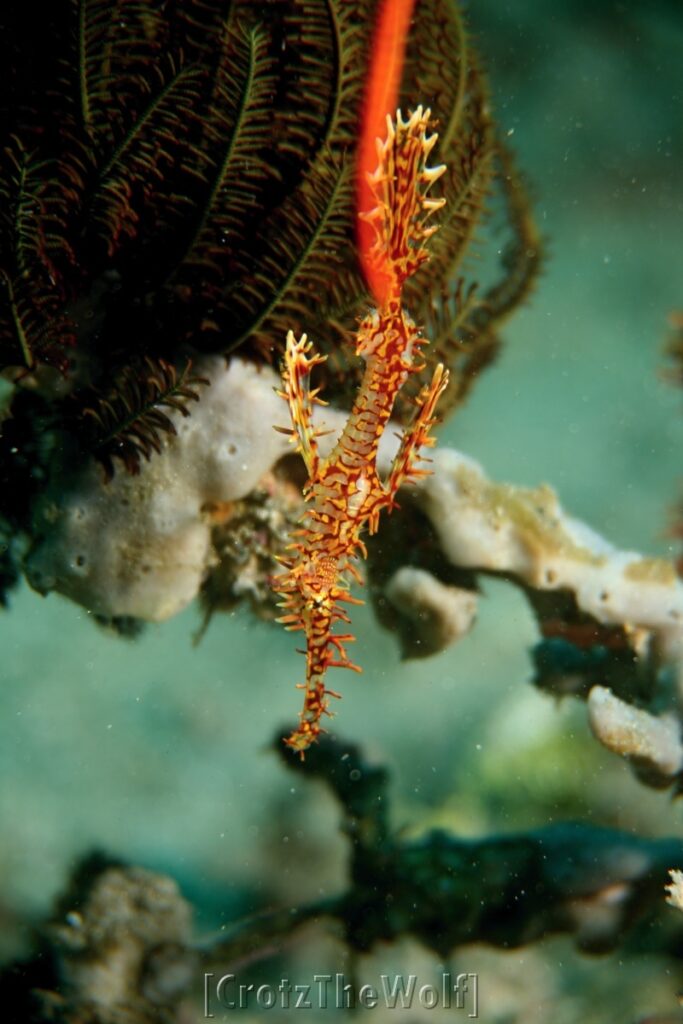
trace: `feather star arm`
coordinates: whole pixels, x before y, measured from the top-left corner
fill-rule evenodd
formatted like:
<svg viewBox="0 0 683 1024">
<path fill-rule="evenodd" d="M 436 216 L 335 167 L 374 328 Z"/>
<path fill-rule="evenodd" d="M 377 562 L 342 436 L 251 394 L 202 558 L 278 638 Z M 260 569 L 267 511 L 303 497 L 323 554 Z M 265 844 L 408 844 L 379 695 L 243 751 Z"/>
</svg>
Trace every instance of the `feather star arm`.
<svg viewBox="0 0 683 1024">
<path fill-rule="evenodd" d="M 430 384 L 418 397 L 416 417 L 405 432 L 387 481 L 380 479 L 376 465 L 379 442 L 391 415 L 395 398 L 409 374 L 420 370 L 419 351 L 425 341 L 402 305 L 403 284 L 428 258 L 426 243 L 437 228 L 427 221 L 446 201 L 428 197 L 429 190 L 446 168 L 425 165 L 438 136 L 428 135 L 430 112 L 419 107 L 407 120 L 387 118 L 387 139 L 378 142 L 378 169 L 368 179 L 377 206 L 362 216 L 373 228 L 374 240 L 369 255 L 378 279 L 384 279 L 383 302 L 358 325 L 356 353 L 365 360 L 365 371 L 349 418 L 329 457 L 319 458 L 311 408 L 320 400 L 307 384 L 310 372 L 323 357 L 309 354 L 312 347 L 304 334 L 298 342 L 290 330 L 284 360 L 282 397 L 288 401 L 293 429 L 287 429 L 304 460 L 310 478 L 306 490 L 307 510 L 282 563 L 284 571 L 273 581 L 285 613 L 280 620 L 290 629 L 306 633 L 306 672 L 304 705 L 298 726 L 284 742 L 301 756 L 322 731 L 321 718 L 330 715 L 328 698 L 340 696 L 325 686 L 326 670 L 335 666 L 360 671 L 348 658 L 345 645 L 354 639 L 350 633 L 334 633 L 337 622 L 349 623 L 344 604 L 362 603 L 349 594 L 350 578 L 361 581 L 355 559 L 366 554 L 361 531 L 376 532 L 381 510 L 393 508 L 397 491 L 405 483 L 422 478 L 429 470 L 416 468 L 421 449 L 435 444 L 430 431 L 435 422 L 435 407 L 448 382 L 448 371 L 439 363 Z"/>
</svg>

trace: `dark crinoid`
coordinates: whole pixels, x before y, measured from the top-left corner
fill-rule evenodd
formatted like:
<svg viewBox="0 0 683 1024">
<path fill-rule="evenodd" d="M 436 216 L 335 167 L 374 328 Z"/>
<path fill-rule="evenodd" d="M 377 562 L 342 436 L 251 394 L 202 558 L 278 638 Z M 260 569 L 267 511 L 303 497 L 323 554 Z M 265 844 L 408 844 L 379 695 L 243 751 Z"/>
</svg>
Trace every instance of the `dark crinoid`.
<svg viewBox="0 0 683 1024">
<path fill-rule="evenodd" d="M 118 434 L 93 444 L 92 421 L 103 401 L 121 409 L 113 390 L 128 390 L 138 371 L 150 378 L 187 365 L 187 353 L 243 351 L 258 359 L 276 361 L 288 329 L 306 330 L 331 357 L 325 367 L 328 396 L 342 401 L 357 379 L 351 347 L 342 343 L 369 302 L 355 252 L 353 197 L 355 149 L 377 4 L 369 0 L 54 0 L 37 14 L 31 5 L 9 0 L 0 14 L 0 117 L 6 128 L 0 151 L 0 368 L 10 373 L 18 391 L 31 385 L 80 443 L 110 466 Z M 451 406 L 497 350 L 496 326 L 528 291 L 538 261 L 536 236 L 522 188 L 508 157 L 497 146 L 482 75 L 454 0 L 417 0 L 401 93 L 403 109 L 429 104 L 438 127 L 448 216 L 433 245 L 433 257 L 412 285 L 408 306 L 433 340 L 429 351 L 452 366 Z M 496 182 L 500 184 L 512 238 L 498 282 L 486 290 L 473 287 L 463 279 L 463 260 Z M 154 449 L 168 419 L 147 406 L 142 424 L 126 420 L 118 451 L 129 471 Z"/>
</svg>

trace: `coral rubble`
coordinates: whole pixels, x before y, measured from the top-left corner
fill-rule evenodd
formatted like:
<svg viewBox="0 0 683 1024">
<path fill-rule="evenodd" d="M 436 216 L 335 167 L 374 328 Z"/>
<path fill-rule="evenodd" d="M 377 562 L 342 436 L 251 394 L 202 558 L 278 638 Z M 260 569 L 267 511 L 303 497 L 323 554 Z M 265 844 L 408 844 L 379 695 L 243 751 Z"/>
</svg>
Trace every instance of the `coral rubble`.
<svg viewBox="0 0 683 1024">
<path fill-rule="evenodd" d="M 41 930 L 41 947 L 33 960 L 7 967 L 0 976 L 0 991 L 6 1011 L 27 1022 L 51 1021 L 68 1024 L 174 1024 L 186 1018 L 188 1006 L 184 999 L 198 968 L 198 957 L 192 946 L 192 909 L 171 878 L 140 868 L 111 862 L 96 853 L 81 861 L 66 893 L 59 899 L 53 919 Z"/>
</svg>

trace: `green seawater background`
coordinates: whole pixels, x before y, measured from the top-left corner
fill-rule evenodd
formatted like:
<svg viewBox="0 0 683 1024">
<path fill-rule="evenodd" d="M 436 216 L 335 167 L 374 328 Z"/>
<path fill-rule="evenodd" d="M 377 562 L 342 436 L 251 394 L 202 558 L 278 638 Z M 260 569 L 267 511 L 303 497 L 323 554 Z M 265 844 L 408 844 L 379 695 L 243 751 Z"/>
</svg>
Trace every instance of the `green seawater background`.
<svg viewBox="0 0 683 1024">
<path fill-rule="evenodd" d="M 682 484 L 683 396 L 664 379 L 667 316 L 683 306 L 683 5 L 679 3 L 472 0 L 470 25 L 491 77 L 496 115 L 533 189 L 537 219 L 548 241 L 549 258 L 535 294 L 504 329 L 505 346 L 499 362 L 480 380 L 467 406 L 441 429 L 440 441 L 478 458 L 492 478 L 528 485 L 547 482 L 556 488 L 566 509 L 624 548 L 665 556 L 679 553 L 666 530 Z M 215 618 L 199 648 L 191 644 L 200 616 L 195 606 L 130 643 L 98 631 L 85 611 L 54 595 L 44 600 L 24 585 L 0 620 L 0 947 L 7 956 L 22 946 L 31 921 L 44 914 L 75 860 L 93 847 L 172 875 L 198 907 L 198 931 L 269 905 L 281 905 L 342 888 L 346 845 L 337 832 L 337 810 L 322 789 L 288 774 L 270 748 L 273 736 L 298 711 L 302 664 L 293 636 L 242 611 Z M 592 741 L 580 703 L 557 704 L 528 685 L 534 622 L 522 597 L 509 586 L 487 582 L 476 628 L 456 646 L 432 659 L 401 663 L 394 638 L 378 626 L 369 608 L 354 609 L 355 659 L 365 668 L 361 677 L 340 673 L 336 681 L 344 696 L 331 727 L 391 769 L 394 824 L 415 833 L 438 824 L 468 836 L 533 827 L 570 817 L 655 835 L 683 835 L 682 804 L 636 783 L 627 767 Z M 634 1021 L 647 1012 L 674 1010 L 676 982 L 662 961 L 627 957 L 583 958 L 561 937 L 510 954 L 467 949 L 457 957 L 461 970 L 479 970 L 484 1021 Z M 389 959 L 395 969 L 432 969 L 431 958 L 407 942 L 366 961 L 374 973 Z M 341 948 L 314 937 L 315 956 L 305 944 L 293 957 L 301 970 L 335 971 Z"/>
</svg>

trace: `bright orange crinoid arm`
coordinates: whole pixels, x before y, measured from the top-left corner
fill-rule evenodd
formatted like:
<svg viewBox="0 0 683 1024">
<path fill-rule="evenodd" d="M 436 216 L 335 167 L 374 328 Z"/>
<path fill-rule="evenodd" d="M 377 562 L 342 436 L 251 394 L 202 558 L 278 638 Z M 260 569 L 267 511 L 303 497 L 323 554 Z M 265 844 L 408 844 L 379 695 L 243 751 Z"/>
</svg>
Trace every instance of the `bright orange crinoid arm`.
<svg viewBox="0 0 683 1024">
<path fill-rule="evenodd" d="M 388 274 L 369 257 L 374 241 L 374 231 L 359 215 L 372 209 L 375 202 L 368 176 L 377 168 L 377 140 L 385 137 L 387 115 L 393 115 L 398 105 L 398 98 L 408 32 L 415 0 L 381 0 L 371 53 L 371 63 L 364 102 L 358 153 L 356 194 L 357 226 L 357 240 L 360 261 L 370 290 L 379 307 L 386 301 L 389 284 Z"/>
</svg>

